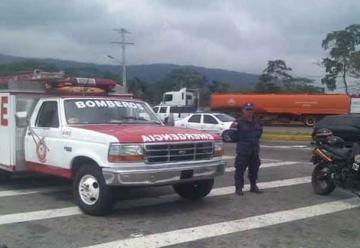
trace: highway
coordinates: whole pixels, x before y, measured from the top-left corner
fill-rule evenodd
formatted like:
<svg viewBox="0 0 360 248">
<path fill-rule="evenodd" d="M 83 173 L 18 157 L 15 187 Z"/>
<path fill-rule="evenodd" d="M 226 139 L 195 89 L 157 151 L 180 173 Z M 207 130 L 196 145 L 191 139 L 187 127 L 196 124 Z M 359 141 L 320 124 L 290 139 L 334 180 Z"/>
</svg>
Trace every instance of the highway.
<svg viewBox="0 0 360 248">
<path fill-rule="evenodd" d="M 28 247 L 44 248 L 83 247 L 101 248 L 110 247 L 213 247 L 220 248 L 239 247 L 258 248 L 275 247 L 349 247 L 358 248 L 360 241 L 360 228 L 359 215 L 360 199 L 348 192 L 338 189 L 329 196 L 320 196 L 313 193 L 310 182 L 310 178 L 313 166 L 310 162 L 311 150 L 307 142 L 262 142 L 261 149 L 262 166 L 259 177 L 259 186 L 265 190 L 264 194 L 259 195 L 246 192 L 242 198 L 234 194 L 233 180 L 234 144 L 225 144 L 226 151 L 225 155 L 228 165 L 225 175 L 217 178 L 214 189 L 209 196 L 202 200 L 195 202 L 186 201 L 175 195 L 171 187 L 159 187 L 116 190 L 118 201 L 112 214 L 105 217 L 93 217 L 82 214 L 74 204 L 70 182 L 53 177 L 21 175 L 0 186 L 0 243 L 6 244 L 9 248 Z"/>
</svg>

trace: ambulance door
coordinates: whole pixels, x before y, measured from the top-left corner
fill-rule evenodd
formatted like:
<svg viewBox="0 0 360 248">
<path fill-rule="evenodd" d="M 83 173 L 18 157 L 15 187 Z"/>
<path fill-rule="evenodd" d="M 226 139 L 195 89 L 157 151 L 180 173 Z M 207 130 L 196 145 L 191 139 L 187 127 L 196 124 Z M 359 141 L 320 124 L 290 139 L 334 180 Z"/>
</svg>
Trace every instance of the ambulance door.
<svg viewBox="0 0 360 248">
<path fill-rule="evenodd" d="M 34 107 L 35 107 L 38 100 L 39 100 L 39 96 L 30 95 L 22 95 L 18 94 L 16 97 L 16 137 L 15 141 L 16 145 L 16 170 L 25 170 L 25 140 L 27 128 L 28 127 L 27 120 L 29 116 L 33 111 Z M 20 115 L 24 113 L 26 115 Z"/>
<path fill-rule="evenodd" d="M 42 172 L 47 172 L 51 174 L 58 169 L 66 167 L 63 160 L 64 156 L 64 143 L 61 132 L 59 113 L 59 100 L 40 100 L 39 103 L 34 110 L 34 114 L 30 120 L 29 127 L 27 130 L 25 140 L 25 156 L 27 169 Z M 48 165 L 46 166 L 38 166 L 40 165 Z"/>
</svg>

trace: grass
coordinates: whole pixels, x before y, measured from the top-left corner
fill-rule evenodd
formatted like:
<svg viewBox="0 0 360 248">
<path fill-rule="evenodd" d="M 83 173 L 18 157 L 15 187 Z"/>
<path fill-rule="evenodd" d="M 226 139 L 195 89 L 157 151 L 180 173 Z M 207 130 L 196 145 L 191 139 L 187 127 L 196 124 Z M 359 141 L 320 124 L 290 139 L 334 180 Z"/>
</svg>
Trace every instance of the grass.
<svg viewBox="0 0 360 248">
<path fill-rule="evenodd" d="M 311 133 L 297 132 L 264 132 L 262 136 L 262 139 L 265 140 L 275 140 L 294 141 L 310 141 L 311 139 Z"/>
</svg>

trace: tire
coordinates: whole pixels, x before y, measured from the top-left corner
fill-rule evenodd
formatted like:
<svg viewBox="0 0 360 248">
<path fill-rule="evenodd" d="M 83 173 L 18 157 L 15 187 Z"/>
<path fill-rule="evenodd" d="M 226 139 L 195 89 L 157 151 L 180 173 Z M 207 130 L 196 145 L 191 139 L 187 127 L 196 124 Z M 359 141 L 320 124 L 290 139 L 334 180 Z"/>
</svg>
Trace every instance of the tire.
<svg viewBox="0 0 360 248">
<path fill-rule="evenodd" d="M 3 170 L 0 170 L 0 183 L 5 182 L 9 180 L 12 174 L 11 172 Z"/>
<path fill-rule="evenodd" d="M 315 193 L 321 195 L 327 195 L 334 191 L 336 187 L 335 183 L 334 182 L 329 176 L 330 175 L 321 175 L 325 173 L 327 168 L 319 165 L 317 165 L 314 169 L 312 175 L 312 186 Z"/>
<path fill-rule="evenodd" d="M 92 164 L 88 164 L 82 166 L 76 173 L 73 185 L 73 189 L 75 200 L 80 209 L 86 214 L 98 216 L 105 215 L 111 212 L 113 203 L 113 199 L 111 190 L 109 186 L 107 186 L 103 177 L 101 169 L 96 165 Z"/>
<path fill-rule="evenodd" d="M 175 192 L 183 198 L 190 200 L 197 200 L 203 198 L 209 194 L 214 184 L 214 179 L 208 179 L 206 180 L 201 180 L 192 182 L 184 183 L 173 185 Z"/>
<path fill-rule="evenodd" d="M 233 140 L 231 136 L 231 131 L 229 130 L 225 130 L 224 132 L 223 130 L 222 136 L 223 142 L 228 143 L 233 142 Z"/>
<path fill-rule="evenodd" d="M 304 122 L 305 126 L 309 127 L 313 127 L 315 124 L 317 119 L 316 118 L 316 117 L 309 116 L 304 118 Z"/>
</svg>

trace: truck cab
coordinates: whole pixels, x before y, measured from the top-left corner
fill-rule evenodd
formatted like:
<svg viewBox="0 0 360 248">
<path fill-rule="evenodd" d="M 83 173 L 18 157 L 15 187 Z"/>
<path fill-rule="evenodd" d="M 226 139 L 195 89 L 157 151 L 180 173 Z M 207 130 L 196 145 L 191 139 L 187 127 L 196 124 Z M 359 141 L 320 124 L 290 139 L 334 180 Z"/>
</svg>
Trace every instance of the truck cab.
<svg viewBox="0 0 360 248">
<path fill-rule="evenodd" d="M 195 130 L 164 126 L 147 103 L 133 99 L 127 95 L 105 94 L 70 94 L 58 94 L 27 92 L 4 90 L 0 95 L 0 104 L 1 114 L 0 137 L 3 141 L 0 145 L 0 150 L 3 155 L 0 159 L 0 174 L 5 175 L 22 171 L 28 171 L 49 174 L 73 180 L 75 201 L 83 212 L 93 215 L 103 215 L 111 210 L 113 203 L 113 187 L 131 187 L 165 185 L 171 185 L 180 196 L 192 200 L 204 197 L 211 191 L 215 177 L 224 173 L 223 146 L 220 136 Z"/>
<path fill-rule="evenodd" d="M 196 89 L 191 89 L 183 88 L 178 91 L 172 91 L 166 92 L 163 94 L 163 98 L 161 103 L 162 105 L 175 106 L 198 106 L 199 94 L 198 90 Z"/>
<path fill-rule="evenodd" d="M 162 105 L 158 105 L 153 107 L 153 109 L 155 113 L 161 121 L 167 123 L 167 122 L 171 116 L 172 117 L 174 121 L 184 118 L 197 111 L 196 107 L 192 106 L 179 106 L 181 107 L 176 106 Z"/>
</svg>

